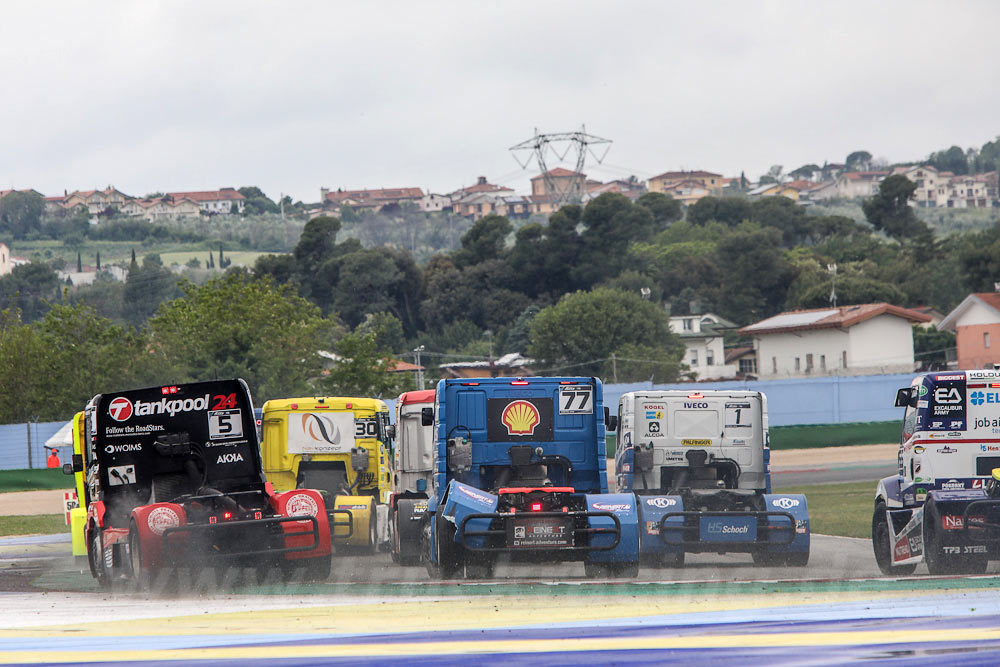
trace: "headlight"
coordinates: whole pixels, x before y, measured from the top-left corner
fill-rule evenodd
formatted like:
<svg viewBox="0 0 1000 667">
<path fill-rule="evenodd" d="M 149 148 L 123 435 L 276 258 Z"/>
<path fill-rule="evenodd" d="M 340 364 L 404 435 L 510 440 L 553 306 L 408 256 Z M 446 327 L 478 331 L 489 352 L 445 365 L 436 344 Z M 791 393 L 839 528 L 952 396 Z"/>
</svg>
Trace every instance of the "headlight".
<svg viewBox="0 0 1000 667">
<path fill-rule="evenodd" d="M 285 504 L 286 512 L 289 516 L 310 516 L 315 517 L 318 513 L 318 505 L 315 499 L 311 495 L 303 493 L 297 493 L 289 497 Z"/>
<path fill-rule="evenodd" d="M 180 524 L 180 518 L 177 512 L 173 509 L 169 507 L 155 507 L 147 516 L 147 526 L 155 535 L 162 535 L 166 529 L 179 526 Z"/>
</svg>

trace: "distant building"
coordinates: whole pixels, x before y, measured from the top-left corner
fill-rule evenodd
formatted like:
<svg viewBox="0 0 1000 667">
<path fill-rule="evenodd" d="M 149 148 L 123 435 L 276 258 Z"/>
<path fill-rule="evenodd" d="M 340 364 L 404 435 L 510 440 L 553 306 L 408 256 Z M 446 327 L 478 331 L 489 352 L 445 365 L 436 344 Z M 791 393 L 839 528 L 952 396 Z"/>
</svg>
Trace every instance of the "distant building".
<svg viewBox="0 0 1000 667">
<path fill-rule="evenodd" d="M 517 353 L 510 353 L 491 361 L 457 362 L 439 365 L 444 378 L 467 378 L 532 376 L 530 368 L 534 360 L 526 358 Z"/>
<path fill-rule="evenodd" d="M 534 197 L 543 197 L 547 199 L 541 201 L 550 201 L 562 198 L 566 201 L 579 202 L 586 192 L 586 175 L 559 167 L 531 178 L 531 195 L 534 202 Z"/>
<path fill-rule="evenodd" d="M 206 215 L 226 215 L 236 213 L 242 213 L 245 205 L 246 198 L 234 188 L 229 187 L 213 191 L 170 192 L 166 196 L 178 201 L 186 199 L 194 202 L 199 206 L 200 212 Z"/>
<path fill-rule="evenodd" d="M 423 191 L 416 187 L 405 187 L 403 188 L 389 188 L 354 190 L 342 190 L 332 191 L 327 188 L 321 188 L 321 202 L 326 210 L 339 211 L 345 204 L 356 210 L 380 211 L 388 206 L 411 203 L 419 207 L 424 195 Z"/>
<path fill-rule="evenodd" d="M 427 193 L 421 199 L 419 204 L 420 210 L 427 213 L 448 211 L 452 209 L 452 199 L 448 195 L 444 195 L 431 193 Z"/>
<path fill-rule="evenodd" d="M 647 183 L 648 192 L 658 192 L 667 194 L 681 202 L 685 206 L 690 205 L 702 198 L 708 196 L 721 196 L 725 187 L 731 183 L 720 174 L 701 170 L 694 171 L 669 171 L 650 178 Z"/>
<path fill-rule="evenodd" d="M 60 204 L 65 209 L 72 209 L 78 207 L 85 207 L 87 213 L 93 216 L 99 215 L 109 208 L 114 208 L 120 211 L 123 205 L 132 198 L 110 185 L 103 190 L 75 191 L 65 196 Z"/>
<path fill-rule="evenodd" d="M 514 189 L 507 187 L 489 183 L 485 176 L 479 176 L 476 184 L 458 189 L 450 195 L 452 211 L 457 215 L 475 220 L 491 214 L 508 215 L 507 205 L 505 198 L 514 195 Z"/>
<path fill-rule="evenodd" d="M 944 331 L 953 331 L 956 335 L 957 361 L 959 369 L 973 369 L 992 368 L 994 363 L 1000 363 L 1000 293 L 974 293 L 969 295 L 940 322 L 938 329 Z"/>
<path fill-rule="evenodd" d="M 758 376 L 762 379 L 834 375 L 856 375 L 912 372 L 915 368 L 913 347 L 912 324 L 930 321 L 930 316 L 886 303 L 868 304 L 785 312 L 739 329 L 742 335 L 752 337 L 757 355 Z"/>
<path fill-rule="evenodd" d="M 889 175 L 889 171 L 867 171 L 863 172 L 844 172 L 837 179 L 838 196 L 842 198 L 867 198 L 877 194 L 880 183 Z"/>
<path fill-rule="evenodd" d="M 726 365 L 723 341 L 723 332 L 728 329 L 736 329 L 737 325 L 717 315 L 710 313 L 672 316 L 669 320 L 669 329 L 681 339 L 685 346 L 684 362 L 688 365 L 696 380 L 731 378 L 736 377 L 738 368 L 734 365 Z"/>
<path fill-rule="evenodd" d="M 0 243 L 0 276 L 11 274 L 13 267 L 12 258 L 8 247 L 4 243 Z"/>
</svg>

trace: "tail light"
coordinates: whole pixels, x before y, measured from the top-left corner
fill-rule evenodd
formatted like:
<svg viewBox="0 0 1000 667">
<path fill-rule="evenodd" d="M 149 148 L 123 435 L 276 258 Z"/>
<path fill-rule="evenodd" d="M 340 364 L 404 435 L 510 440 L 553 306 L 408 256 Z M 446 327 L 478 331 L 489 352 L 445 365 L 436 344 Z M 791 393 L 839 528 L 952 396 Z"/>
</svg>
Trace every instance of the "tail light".
<svg viewBox="0 0 1000 667">
<path fill-rule="evenodd" d="M 227 511 L 223 513 L 223 519 L 225 520 L 229 520 L 233 517 L 232 513 Z"/>
<path fill-rule="evenodd" d="M 260 511 L 256 511 L 254 514 L 254 518 L 255 520 L 259 520 L 262 519 L 262 512 Z"/>
<path fill-rule="evenodd" d="M 536 512 L 542 511 L 542 503 L 538 502 L 533 502 L 531 505 L 531 511 Z"/>
</svg>

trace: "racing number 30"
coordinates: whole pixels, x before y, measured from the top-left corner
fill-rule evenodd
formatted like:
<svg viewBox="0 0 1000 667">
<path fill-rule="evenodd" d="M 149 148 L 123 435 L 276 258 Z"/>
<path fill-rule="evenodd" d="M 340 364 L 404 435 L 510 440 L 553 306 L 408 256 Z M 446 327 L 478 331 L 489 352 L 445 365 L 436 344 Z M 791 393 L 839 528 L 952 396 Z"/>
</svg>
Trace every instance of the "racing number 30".
<svg viewBox="0 0 1000 667">
<path fill-rule="evenodd" d="M 559 414 L 586 414 L 592 412 L 592 387 L 584 385 L 585 386 L 564 386 L 560 388 Z"/>
</svg>

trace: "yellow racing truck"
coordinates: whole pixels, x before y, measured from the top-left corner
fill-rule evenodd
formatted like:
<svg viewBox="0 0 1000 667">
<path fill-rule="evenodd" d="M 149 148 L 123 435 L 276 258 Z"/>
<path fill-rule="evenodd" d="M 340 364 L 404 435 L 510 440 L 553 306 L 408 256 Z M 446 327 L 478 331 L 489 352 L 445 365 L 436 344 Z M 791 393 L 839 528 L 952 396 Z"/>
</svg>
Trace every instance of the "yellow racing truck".
<svg viewBox="0 0 1000 667">
<path fill-rule="evenodd" d="M 87 556 L 85 533 L 87 510 L 90 501 L 88 486 L 86 482 L 86 465 L 84 457 L 87 451 L 85 444 L 86 440 L 86 424 L 85 413 L 81 411 L 75 414 L 72 420 L 73 449 L 72 462 L 63 464 L 62 469 L 65 474 L 73 474 L 74 478 L 77 497 L 77 506 L 70 510 L 70 517 L 73 555 L 83 557 Z"/>
<path fill-rule="evenodd" d="M 262 407 L 263 460 L 266 477 L 278 491 L 300 488 L 317 488 L 326 494 L 333 545 L 346 551 L 364 551 L 372 553 L 388 546 L 388 512 L 391 489 L 390 484 L 391 450 L 394 431 L 386 404 L 379 399 L 350 397 L 307 397 L 269 400 Z"/>
</svg>

